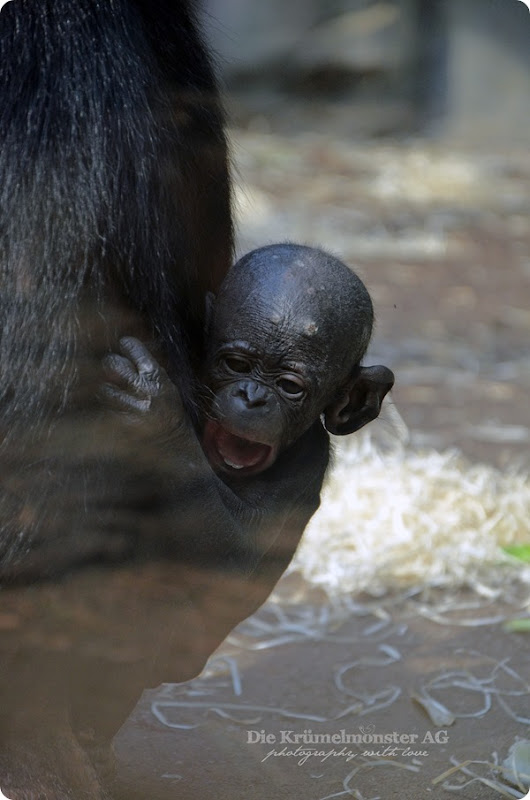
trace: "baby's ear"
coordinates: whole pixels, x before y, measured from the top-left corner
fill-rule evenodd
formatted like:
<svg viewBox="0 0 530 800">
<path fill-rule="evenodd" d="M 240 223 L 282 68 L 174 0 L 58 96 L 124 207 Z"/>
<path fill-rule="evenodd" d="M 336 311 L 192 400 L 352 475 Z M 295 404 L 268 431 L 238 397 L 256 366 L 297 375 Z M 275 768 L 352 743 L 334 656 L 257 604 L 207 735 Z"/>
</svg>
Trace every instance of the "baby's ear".
<svg viewBox="0 0 530 800">
<path fill-rule="evenodd" d="M 354 432 L 376 418 L 379 414 L 384 397 L 392 387 L 394 383 L 394 376 L 390 369 L 380 365 L 368 367 L 360 367 L 355 376 L 347 381 L 339 393 L 339 397 L 324 410 L 324 417 L 326 429 L 333 435 L 346 435 Z"/>
</svg>

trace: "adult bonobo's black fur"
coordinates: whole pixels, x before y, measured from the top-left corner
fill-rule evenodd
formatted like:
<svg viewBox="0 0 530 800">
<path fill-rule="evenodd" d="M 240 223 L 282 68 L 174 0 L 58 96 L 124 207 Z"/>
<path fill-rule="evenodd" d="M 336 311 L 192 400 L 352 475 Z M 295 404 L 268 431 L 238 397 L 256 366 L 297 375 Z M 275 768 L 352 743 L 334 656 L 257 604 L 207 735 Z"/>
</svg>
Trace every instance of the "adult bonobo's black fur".
<svg viewBox="0 0 530 800">
<path fill-rule="evenodd" d="M 229 628 L 261 602 L 267 589 L 233 591 L 239 600 L 219 621 L 212 609 L 220 608 L 216 577 L 156 561 L 173 525 L 137 480 L 135 442 L 125 440 L 97 396 L 101 380 L 101 360 L 127 332 L 147 339 L 178 386 L 188 414 L 193 417 L 193 375 L 201 358 L 206 292 L 217 288 L 231 262 L 232 240 L 229 182 L 223 122 L 211 66 L 196 28 L 192 0 L 14 0 L 0 11 L 0 578 L 3 627 L 0 636 L 0 789 L 14 800 L 102 798 L 98 781 L 79 742 L 93 752 L 111 738 L 145 686 L 194 674 Z M 155 473 L 159 455 L 154 444 L 148 457 Z"/>
<path fill-rule="evenodd" d="M 100 470 L 92 470 L 98 442 L 107 439 L 106 423 L 96 404 L 100 357 L 127 331 L 155 339 L 157 351 L 180 390 L 189 414 L 193 371 L 200 356 L 206 291 L 216 288 L 230 264 L 232 247 L 229 192 L 223 121 L 210 64 L 198 36 L 190 4 L 185 1 L 18 0 L 6 5 L 0 16 L 0 254 L 1 285 L 0 338 L 0 419 L 2 440 L 0 576 L 11 579 L 54 574 L 73 563 L 110 552 L 118 556 L 128 545 L 117 536 L 106 542 L 94 525 L 94 503 L 102 505 Z M 122 496 L 119 474 L 113 473 L 113 489 L 102 504 L 117 503 Z"/>
<path fill-rule="evenodd" d="M 284 525 L 289 520 L 286 545 L 288 553 L 319 504 L 320 491 L 329 457 L 329 439 L 323 427 L 340 436 L 354 432 L 377 416 L 386 393 L 392 388 L 394 376 L 385 366 L 366 367 L 360 366 L 371 336 L 373 317 L 372 302 L 361 280 L 339 260 L 320 250 L 288 243 L 261 248 L 245 256 L 230 270 L 216 298 L 210 297 L 203 382 L 203 418 L 200 427 L 201 444 L 187 419 L 176 388 L 148 351 L 136 338 L 122 339 L 122 354 L 105 358 L 107 373 L 114 382 L 106 387 L 106 395 L 122 404 L 133 420 L 147 418 L 154 439 L 165 438 L 166 467 L 178 509 L 183 506 L 180 488 L 192 474 L 201 498 L 209 497 L 207 512 L 217 519 L 214 538 L 204 535 L 207 522 L 204 510 L 191 520 L 185 516 L 173 532 L 177 543 L 186 535 L 193 543 L 193 554 L 202 560 L 217 558 L 243 568 L 254 567 L 277 537 L 281 553 Z"/>
</svg>

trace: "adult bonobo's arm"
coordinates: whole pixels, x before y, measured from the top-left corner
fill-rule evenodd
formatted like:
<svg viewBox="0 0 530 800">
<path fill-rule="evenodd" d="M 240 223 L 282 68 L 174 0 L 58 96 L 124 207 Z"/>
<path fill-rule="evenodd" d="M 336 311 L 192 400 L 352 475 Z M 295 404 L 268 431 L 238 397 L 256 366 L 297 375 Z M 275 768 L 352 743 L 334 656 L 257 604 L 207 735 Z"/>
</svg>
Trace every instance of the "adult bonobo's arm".
<svg viewBox="0 0 530 800">
<path fill-rule="evenodd" d="M 153 546 L 153 554 L 191 562 L 216 570 L 235 570 L 240 574 L 266 579 L 261 592 L 250 601 L 249 613 L 264 600 L 289 562 L 309 519 L 318 507 L 321 485 L 328 462 L 329 438 L 319 420 L 264 473 L 239 479 L 225 476 L 221 479 L 214 471 L 185 412 L 177 389 L 143 344 L 129 337 L 120 340 L 122 355 L 109 355 L 104 362 L 105 371 L 112 382 L 105 385 L 104 394 L 122 410 L 124 437 L 136 437 L 139 480 L 149 480 L 147 472 L 155 462 L 168 517 L 165 539 L 140 543 L 140 548 L 146 555 Z"/>
</svg>

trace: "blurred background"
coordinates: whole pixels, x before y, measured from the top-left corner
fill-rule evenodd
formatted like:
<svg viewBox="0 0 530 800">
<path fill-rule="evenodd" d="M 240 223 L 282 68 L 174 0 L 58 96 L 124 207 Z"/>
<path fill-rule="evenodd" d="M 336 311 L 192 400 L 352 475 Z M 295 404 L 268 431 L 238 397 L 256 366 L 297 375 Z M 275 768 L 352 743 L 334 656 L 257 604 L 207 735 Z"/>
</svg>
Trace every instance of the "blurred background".
<svg viewBox="0 0 530 800">
<path fill-rule="evenodd" d="M 439 135 L 466 136 L 476 142 L 508 137 L 509 141 L 527 142 L 530 113 L 530 85 L 529 10 L 521 0 L 289 0 L 204 0 L 204 20 L 207 36 L 217 56 L 230 96 L 230 107 L 235 125 L 247 128 L 290 132 L 305 130 L 335 131 L 348 136 L 374 137 L 432 133 Z"/>
</svg>

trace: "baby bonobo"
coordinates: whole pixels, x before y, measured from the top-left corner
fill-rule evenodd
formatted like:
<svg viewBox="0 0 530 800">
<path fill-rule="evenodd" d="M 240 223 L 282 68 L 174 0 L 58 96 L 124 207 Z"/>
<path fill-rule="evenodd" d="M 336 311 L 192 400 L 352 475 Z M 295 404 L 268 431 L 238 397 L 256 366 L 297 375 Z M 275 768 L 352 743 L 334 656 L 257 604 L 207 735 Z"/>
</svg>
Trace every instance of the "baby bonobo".
<svg viewBox="0 0 530 800">
<path fill-rule="evenodd" d="M 221 506 L 240 533 L 226 532 L 227 542 L 244 537 L 251 520 L 258 538 L 275 519 L 275 536 L 286 519 L 295 520 L 296 537 L 300 536 L 307 521 L 318 506 L 320 490 L 329 458 L 329 438 L 326 432 L 341 435 L 352 433 L 378 416 L 383 399 L 394 383 L 394 375 L 384 366 L 360 366 L 370 339 L 373 320 L 372 302 L 361 280 L 342 261 L 318 249 L 292 244 L 277 244 L 258 249 L 245 256 L 231 268 L 217 296 L 208 300 L 204 374 L 198 377 L 203 388 L 200 392 L 201 421 L 197 432 L 184 417 L 177 390 L 141 342 L 130 338 L 121 341 L 123 355 L 106 358 L 106 368 L 111 378 L 125 384 L 125 392 L 114 385 L 106 390 L 128 411 L 155 418 L 158 433 L 165 429 L 171 439 L 175 483 L 185 484 L 194 474 L 193 493 L 201 497 L 214 518 Z M 197 474 L 202 474 L 203 488 L 198 489 Z M 186 525 L 190 529 L 190 514 L 186 515 Z"/>
<path fill-rule="evenodd" d="M 210 309 L 210 322 L 207 334 L 207 361 L 204 382 L 213 395 L 202 437 L 205 453 L 216 471 L 246 478 L 268 469 L 284 451 L 324 415 L 325 428 L 333 434 L 350 434 L 377 416 L 384 396 L 393 384 L 393 375 L 384 367 L 363 368 L 359 366 L 370 340 L 373 318 L 372 302 L 361 280 L 339 260 L 320 250 L 291 244 L 280 244 L 258 249 L 243 257 L 230 271 Z"/>
</svg>

